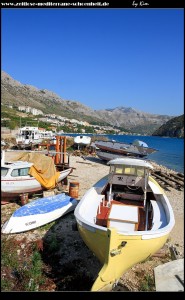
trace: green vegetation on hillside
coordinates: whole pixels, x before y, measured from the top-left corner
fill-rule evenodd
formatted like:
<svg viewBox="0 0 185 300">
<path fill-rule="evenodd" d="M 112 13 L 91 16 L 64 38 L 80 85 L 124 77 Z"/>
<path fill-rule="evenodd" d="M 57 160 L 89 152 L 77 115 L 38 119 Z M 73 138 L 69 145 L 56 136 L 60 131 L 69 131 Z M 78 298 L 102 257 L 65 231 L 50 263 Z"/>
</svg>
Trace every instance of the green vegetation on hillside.
<svg viewBox="0 0 185 300">
<path fill-rule="evenodd" d="M 184 115 L 183 115 L 173 118 L 164 124 L 151 135 L 155 136 L 164 136 L 173 137 L 184 138 Z"/>
<path fill-rule="evenodd" d="M 35 117 L 30 114 L 25 114 L 25 116 L 20 117 L 20 112 L 16 110 L 18 109 L 12 108 L 7 107 L 9 106 L 2 105 L 1 118 L 1 127 L 5 127 L 11 129 L 11 130 L 26 126 L 37 126 L 43 128 L 47 130 L 51 130 L 51 128 L 56 127 L 56 131 L 58 132 L 62 131 L 66 133 L 83 133 L 85 129 L 85 133 L 90 133 L 94 134 L 96 129 L 98 129 L 98 126 L 101 126 L 101 124 L 98 124 L 93 121 L 97 127 L 87 126 L 76 124 L 76 126 L 74 127 L 68 123 L 67 123 L 63 125 L 55 125 L 55 126 L 49 122 L 45 122 L 40 120 L 40 118 L 44 116 L 39 116 Z M 105 130 L 106 134 L 115 134 L 115 132 L 112 128 L 112 130 Z"/>
</svg>

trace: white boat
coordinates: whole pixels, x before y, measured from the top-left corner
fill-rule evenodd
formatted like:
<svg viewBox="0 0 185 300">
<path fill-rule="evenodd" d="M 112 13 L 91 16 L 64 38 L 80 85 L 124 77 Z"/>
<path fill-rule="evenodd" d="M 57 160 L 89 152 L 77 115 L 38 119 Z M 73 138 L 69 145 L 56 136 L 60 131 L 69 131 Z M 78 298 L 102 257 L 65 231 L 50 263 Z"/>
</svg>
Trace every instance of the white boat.
<svg viewBox="0 0 185 300">
<path fill-rule="evenodd" d="M 37 127 L 29 126 L 24 126 L 26 127 L 22 127 L 19 129 L 19 133 L 16 136 L 16 143 L 19 149 L 22 149 L 33 146 L 33 145 L 40 144 L 43 140 L 48 139 L 53 139 L 55 136 L 55 134 L 51 131 L 42 130 Z"/>
<path fill-rule="evenodd" d="M 17 209 L 12 215 L 9 220 L 6 221 L 2 228 L 2 233 L 5 234 L 17 233 L 27 231 L 44 225 L 51 222 L 72 211 L 73 211 L 77 204 L 77 200 L 63 193 L 56 195 L 37 199 Z"/>
<path fill-rule="evenodd" d="M 1 146 L 6 146 L 6 142 L 2 140 L 1 141 Z"/>
<path fill-rule="evenodd" d="M 104 177 L 89 189 L 84 195 L 75 209 L 74 214 L 76 219 L 79 232 L 84 242 L 99 260 L 102 264 L 102 268 L 99 273 L 90 291 L 110 291 L 119 280 L 122 275 L 130 268 L 136 264 L 148 258 L 162 248 L 168 238 L 171 231 L 175 224 L 174 214 L 169 201 L 164 191 L 150 174 L 153 166 L 146 161 L 136 158 L 118 158 L 107 162 L 110 166 L 109 174 Z"/>
<path fill-rule="evenodd" d="M 53 188 L 60 182 L 63 180 L 72 172 L 73 168 L 66 165 L 59 165 L 59 169 L 61 166 L 61 170 L 57 171 L 57 166 L 55 166 L 53 161 L 51 157 L 47 157 L 43 154 L 35 153 L 34 152 L 31 158 L 32 162 L 28 161 L 20 161 L 22 160 L 7 162 L 9 161 L 5 161 L 5 153 L 6 152 L 2 151 L 1 166 L 1 200 L 6 201 L 13 201 L 19 199 L 22 193 L 28 193 L 29 196 L 37 192 Z M 37 170 L 37 168 L 39 162 L 39 166 Z M 34 163 L 34 158 L 36 163 Z"/>
<path fill-rule="evenodd" d="M 157 151 L 159 151 L 157 149 L 148 147 L 148 145 L 144 142 L 137 140 L 130 144 L 121 142 L 117 142 L 113 140 L 111 141 L 105 141 L 101 140 L 103 141 L 95 141 L 95 144 L 100 150 L 118 154 L 126 155 L 127 156 L 144 157 L 148 156 L 148 155 Z"/>
<path fill-rule="evenodd" d="M 78 147 L 79 149 L 79 146 L 86 146 L 90 145 L 91 141 L 91 137 L 90 136 L 80 135 L 75 137 L 74 138 L 74 145 L 75 143 Z"/>
</svg>

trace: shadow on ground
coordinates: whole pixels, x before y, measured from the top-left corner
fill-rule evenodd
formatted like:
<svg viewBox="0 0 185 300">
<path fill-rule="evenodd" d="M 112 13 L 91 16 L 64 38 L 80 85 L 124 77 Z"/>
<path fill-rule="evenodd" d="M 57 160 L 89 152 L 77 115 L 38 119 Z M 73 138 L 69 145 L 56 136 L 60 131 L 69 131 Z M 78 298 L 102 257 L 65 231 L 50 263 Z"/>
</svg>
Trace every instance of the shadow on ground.
<svg viewBox="0 0 185 300">
<path fill-rule="evenodd" d="M 90 291 L 91 288 L 101 268 L 101 265 L 97 259 L 91 251 L 90 251 L 81 238 L 77 230 L 75 217 L 73 212 L 71 212 L 59 219 L 55 223 L 47 232 L 43 238 L 43 246 L 42 257 L 43 261 L 47 267 L 46 273 L 47 277 L 51 278 L 55 285 L 56 286 L 55 291 Z"/>
<path fill-rule="evenodd" d="M 104 165 L 107 165 L 107 161 L 104 161 L 99 158 L 95 157 L 91 157 L 87 156 L 83 158 L 85 158 L 85 160 L 93 162 Z"/>
</svg>

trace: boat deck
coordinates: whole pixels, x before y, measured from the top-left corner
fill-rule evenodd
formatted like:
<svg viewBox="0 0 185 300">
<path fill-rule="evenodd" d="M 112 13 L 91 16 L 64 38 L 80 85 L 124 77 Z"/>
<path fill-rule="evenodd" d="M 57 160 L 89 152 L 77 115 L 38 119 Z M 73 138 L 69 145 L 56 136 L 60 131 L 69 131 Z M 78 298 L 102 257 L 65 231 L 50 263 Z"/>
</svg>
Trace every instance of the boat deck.
<svg viewBox="0 0 185 300">
<path fill-rule="evenodd" d="M 130 210 L 131 212 L 130 206 L 132 206 L 137 212 L 137 218 L 138 219 L 134 220 L 134 216 L 135 212 L 132 208 L 132 216 L 128 217 L 131 220 L 127 220 L 127 216 L 126 216 L 125 220 L 122 219 L 121 222 L 125 222 L 126 225 L 129 226 L 129 224 L 133 224 L 133 226 L 134 230 L 141 231 L 145 230 L 146 214 L 145 210 L 144 209 L 144 201 L 138 200 L 133 200 L 123 199 L 119 201 L 115 200 L 111 200 L 111 202 L 109 202 L 105 200 L 101 202 L 100 203 L 97 214 L 96 219 L 96 224 L 105 227 L 111 227 L 112 224 L 116 222 L 116 221 L 120 223 L 120 221 L 119 217 L 115 218 L 112 216 L 111 217 L 111 213 L 113 206 L 115 209 L 115 205 L 118 205 L 117 210 L 118 211 L 123 215 L 123 211 L 127 209 L 127 214 Z M 152 225 L 152 213 L 150 210 L 148 213 L 148 229 L 150 229 Z M 123 209 L 121 213 L 121 211 L 122 207 L 124 210 Z M 125 217 L 121 216 L 121 218 Z"/>
</svg>

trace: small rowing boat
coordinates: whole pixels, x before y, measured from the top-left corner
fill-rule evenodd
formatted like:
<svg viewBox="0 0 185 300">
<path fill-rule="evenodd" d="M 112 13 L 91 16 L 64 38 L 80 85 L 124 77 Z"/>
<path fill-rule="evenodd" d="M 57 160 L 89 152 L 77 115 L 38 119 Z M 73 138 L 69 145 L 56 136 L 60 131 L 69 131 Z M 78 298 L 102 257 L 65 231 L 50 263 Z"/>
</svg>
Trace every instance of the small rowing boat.
<svg viewBox="0 0 185 300">
<path fill-rule="evenodd" d="M 150 163 L 144 160 L 133 158 L 118 158 L 108 162 L 110 169 L 109 173 L 89 189 L 84 195 L 75 209 L 74 213 L 78 228 L 80 234 L 85 243 L 103 265 L 90 291 L 110 291 L 124 273 L 134 265 L 146 259 L 163 247 L 175 223 L 173 211 L 169 201 L 164 191 L 150 174 L 153 167 Z"/>
<path fill-rule="evenodd" d="M 77 200 L 63 193 L 57 195 L 41 198 L 34 200 L 19 208 L 14 212 L 8 221 L 6 221 L 2 228 L 2 233 L 9 234 L 13 233 L 17 233 L 27 231 L 39 227 L 51 222 L 72 211 L 73 211 L 77 204 Z"/>
</svg>

